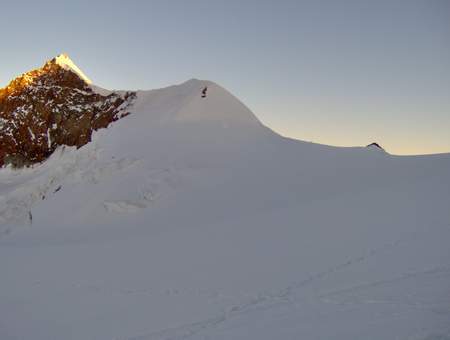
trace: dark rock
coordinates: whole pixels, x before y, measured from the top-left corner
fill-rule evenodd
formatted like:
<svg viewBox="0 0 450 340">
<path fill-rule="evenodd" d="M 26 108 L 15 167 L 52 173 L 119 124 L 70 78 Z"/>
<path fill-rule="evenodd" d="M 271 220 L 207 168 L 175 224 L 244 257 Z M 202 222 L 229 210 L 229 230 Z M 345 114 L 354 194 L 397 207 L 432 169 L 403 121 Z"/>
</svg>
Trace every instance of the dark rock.
<svg viewBox="0 0 450 340">
<path fill-rule="evenodd" d="M 384 150 L 378 143 L 374 142 L 370 144 L 365 147 L 376 147 L 382 150 Z"/>
</svg>

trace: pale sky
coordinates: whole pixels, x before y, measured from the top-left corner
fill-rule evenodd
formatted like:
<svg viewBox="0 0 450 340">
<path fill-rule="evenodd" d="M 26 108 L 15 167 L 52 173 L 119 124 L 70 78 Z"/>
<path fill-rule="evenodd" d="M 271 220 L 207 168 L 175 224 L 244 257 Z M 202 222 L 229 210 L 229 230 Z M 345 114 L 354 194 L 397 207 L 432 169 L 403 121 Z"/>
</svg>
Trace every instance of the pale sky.
<svg viewBox="0 0 450 340">
<path fill-rule="evenodd" d="M 152 89 L 183 82 L 191 78 L 207 79 L 217 82 L 239 98 L 268 126 L 285 136 L 326 144 L 347 146 L 366 145 L 375 140 L 393 154 L 413 154 L 450 152 L 450 0 L 404 1 L 387 0 L 365 1 L 235 0 L 61 1 L 9 1 L 1 4 L 0 87 L 16 76 L 37 66 L 65 51 L 95 84 L 109 89 Z"/>
</svg>

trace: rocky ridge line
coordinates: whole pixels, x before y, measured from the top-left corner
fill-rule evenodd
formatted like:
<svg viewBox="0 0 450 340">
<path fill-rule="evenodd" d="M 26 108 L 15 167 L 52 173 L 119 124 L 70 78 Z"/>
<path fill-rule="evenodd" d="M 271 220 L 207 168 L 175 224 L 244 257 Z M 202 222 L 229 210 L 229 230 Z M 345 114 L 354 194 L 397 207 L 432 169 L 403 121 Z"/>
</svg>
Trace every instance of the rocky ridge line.
<svg viewBox="0 0 450 340">
<path fill-rule="evenodd" d="M 119 93 L 113 92 L 107 95 L 102 95 L 98 93 L 74 71 L 59 64 L 58 57 L 49 61 L 41 68 L 23 74 L 12 81 L 4 88 L 0 89 L 0 167 L 9 164 L 15 167 L 27 166 L 44 161 L 51 155 L 58 146 L 63 145 L 80 147 L 91 141 L 93 131 L 106 127 L 111 123 L 129 114 L 128 109 L 136 97 L 136 92 Z"/>
</svg>

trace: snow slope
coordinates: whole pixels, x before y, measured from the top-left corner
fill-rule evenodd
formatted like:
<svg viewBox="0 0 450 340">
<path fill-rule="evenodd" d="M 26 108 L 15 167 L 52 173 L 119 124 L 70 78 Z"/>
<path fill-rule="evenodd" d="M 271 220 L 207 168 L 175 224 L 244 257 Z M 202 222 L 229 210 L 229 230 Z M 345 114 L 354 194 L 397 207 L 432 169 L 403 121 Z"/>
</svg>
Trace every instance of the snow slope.
<svg viewBox="0 0 450 340">
<path fill-rule="evenodd" d="M 73 71 L 75 73 L 83 80 L 88 84 L 92 84 L 92 82 L 78 67 L 71 59 L 67 54 L 60 54 L 55 58 L 56 64 L 57 64 L 65 69 Z"/>
<path fill-rule="evenodd" d="M 30 169 L 0 169 L 0 339 L 129 339 L 450 339 L 450 154 L 407 157 L 392 156 L 376 148 L 337 148 L 283 138 L 261 124 L 251 111 L 220 86 L 208 81 L 191 80 L 180 85 L 157 90 L 139 92 L 131 114 L 108 127 L 95 133 L 93 141 L 80 149 L 60 148 L 43 164 Z M 200 94 L 206 86 L 208 95 L 203 99 Z"/>
</svg>

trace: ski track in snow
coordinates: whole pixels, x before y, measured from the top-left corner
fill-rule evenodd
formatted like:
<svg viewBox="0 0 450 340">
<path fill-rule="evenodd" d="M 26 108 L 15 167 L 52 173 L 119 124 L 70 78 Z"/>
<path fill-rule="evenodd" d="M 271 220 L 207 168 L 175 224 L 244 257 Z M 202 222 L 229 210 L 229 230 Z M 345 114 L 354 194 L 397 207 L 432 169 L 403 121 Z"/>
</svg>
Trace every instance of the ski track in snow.
<svg viewBox="0 0 450 340">
<path fill-rule="evenodd" d="M 175 327 L 165 329 L 147 334 L 117 339 L 118 340 L 176 340 L 187 339 L 213 329 L 218 326 L 228 321 L 253 312 L 270 309 L 281 304 L 298 304 L 305 298 L 295 298 L 294 295 L 298 290 L 308 286 L 321 280 L 326 280 L 329 276 L 355 265 L 363 262 L 375 256 L 398 246 L 402 242 L 398 240 L 385 244 L 377 248 L 371 249 L 364 254 L 356 256 L 346 261 L 327 269 L 312 275 L 306 279 L 296 282 L 289 286 L 283 289 L 271 292 L 265 292 L 257 294 L 252 298 L 229 308 L 224 312 L 219 315 L 200 321 Z M 359 284 L 351 287 L 313 296 L 312 298 L 322 303 L 333 303 L 329 298 L 341 294 L 350 293 L 357 290 L 366 289 L 379 286 L 386 285 L 400 281 L 413 279 L 420 276 L 441 273 L 446 273 L 450 274 L 450 266 L 437 266 L 414 272 L 405 273 L 391 278 Z M 371 303 L 370 301 L 366 302 L 360 300 L 360 303 Z"/>
<path fill-rule="evenodd" d="M 395 277 L 387 279 L 369 282 L 360 284 L 350 287 L 333 291 L 327 292 L 316 297 L 326 303 L 335 303 L 332 298 L 340 295 L 352 293 L 370 288 L 376 287 L 388 284 L 394 283 L 405 280 L 413 279 L 420 276 L 424 275 L 441 274 L 450 274 L 450 266 L 439 265 L 431 268 L 418 271 L 405 273 Z M 385 300 L 381 301 L 371 300 L 359 300 L 356 302 L 361 304 L 366 303 L 392 303 L 392 300 Z M 410 305 L 422 305 L 419 303 L 413 303 Z"/>
</svg>

